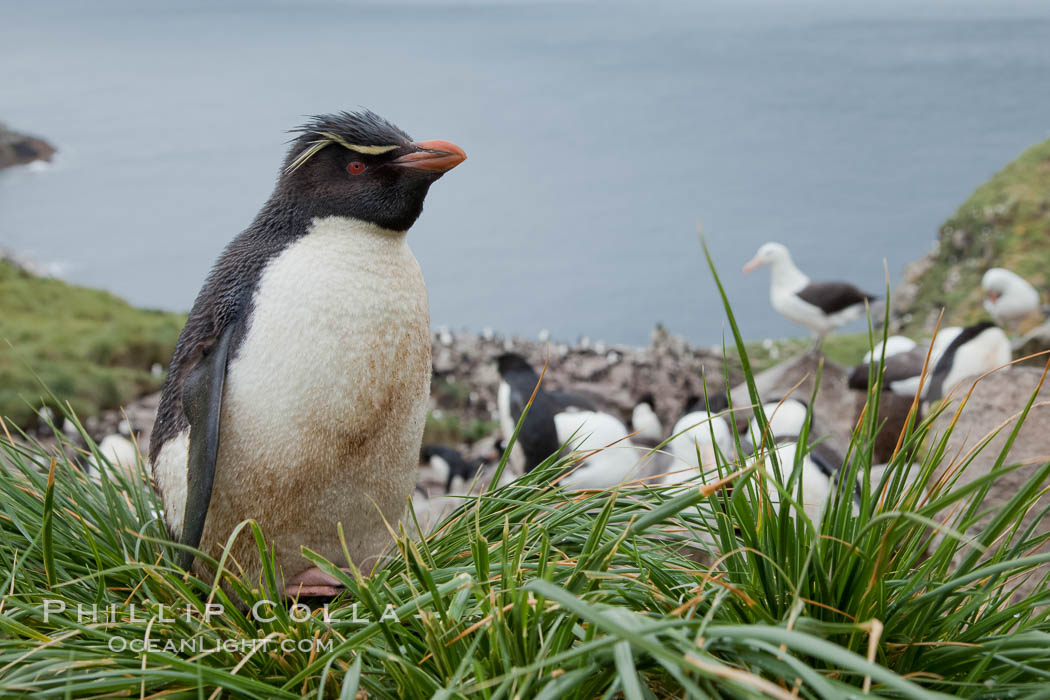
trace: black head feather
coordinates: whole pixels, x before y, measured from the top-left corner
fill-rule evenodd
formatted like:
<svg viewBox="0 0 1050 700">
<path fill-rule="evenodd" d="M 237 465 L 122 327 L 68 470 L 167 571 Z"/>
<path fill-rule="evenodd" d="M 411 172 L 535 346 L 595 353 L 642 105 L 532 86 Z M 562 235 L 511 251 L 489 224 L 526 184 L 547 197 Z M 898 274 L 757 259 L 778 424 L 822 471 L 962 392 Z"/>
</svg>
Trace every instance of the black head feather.
<svg viewBox="0 0 1050 700">
<path fill-rule="evenodd" d="M 293 160 L 314 142 L 320 139 L 329 139 L 336 143 L 340 140 L 347 144 L 369 147 L 384 147 L 395 146 L 399 148 L 411 146 L 412 138 L 400 128 L 368 109 L 357 112 L 343 111 L 328 115 L 317 115 L 310 117 L 306 123 L 292 130 L 297 136 L 285 162 L 285 167 L 289 166 Z"/>
<path fill-rule="evenodd" d="M 355 112 L 342 111 L 332 114 L 311 116 L 307 122 L 291 131 L 301 133 L 329 132 L 341 137 L 352 143 L 364 145 L 382 146 L 400 144 L 411 142 L 411 137 L 405 132 L 394 124 L 368 109 Z"/>
<path fill-rule="evenodd" d="M 706 410 L 706 403 L 702 397 L 695 394 L 691 394 L 686 398 L 681 415 L 687 415 L 694 412 L 702 410 Z"/>
<path fill-rule="evenodd" d="M 496 358 L 498 370 L 501 376 L 511 373 L 527 373 L 535 375 L 535 370 L 522 355 L 515 353 L 504 353 Z"/>
</svg>

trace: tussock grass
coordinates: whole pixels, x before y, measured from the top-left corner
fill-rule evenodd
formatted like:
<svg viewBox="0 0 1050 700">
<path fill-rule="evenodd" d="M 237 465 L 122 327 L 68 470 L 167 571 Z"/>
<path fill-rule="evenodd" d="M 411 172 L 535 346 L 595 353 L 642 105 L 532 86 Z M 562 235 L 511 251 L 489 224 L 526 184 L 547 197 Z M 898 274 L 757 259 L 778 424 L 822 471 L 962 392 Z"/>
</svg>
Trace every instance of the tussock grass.
<svg viewBox="0 0 1050 700">
<path fill-rule="evenodd" d="M 775 508 L 763 495 L 770 476 L 754 465 L 723 463 L 701 483 L 670 488 L 637 482 L 609 492 L 567 492 L 551 484 L 572 460 L 550 458 L 534 472 L 464 502 L 424 539 L 399 530 L 393 550 L 372 572 L 347 574 L 307 552 L 346 584 L 347 593 L 326 608 L 275 603 L 276 573 L 268 566 L 261 581 L 242 581 L 224 560 L 220 587 L 179 571 L 143 471 L 131 478 L 103 464 L 103 479 L 90 480 L 60 451 L 50 451 L 25 437 L 0 441 L 0 571 L 0 688 L 37 697 L 125 696 L 246 697 L 481 697 L 485 698 L 842 697 L 846 695 L 1008 697 L 1045 694 L 1050 682 L 1050 591 L 1014 600 L 1015 586 L 1050 556 L 1032 553 L 1046 538 L 1017 525 L 1048 483 L 1050 465 L 1043 465 L 979 535 L 965 534 L 985 513 L 981 503 L 997 474 L 963 486 L 932 482 L 933 470 L 945 460 L 945 437 L 928 434 L 932 417 L 911 424 L 890 467 L 876 484 L 869 481 L 878 395 L 876 385 L 850 447 L 846 470 L 863 484 L 857 516 L 849 493 L 834 495 L 818 523 L 809 520 L 796 500 L 802 484 L 788 482 Z M 265 534 L 248 521 L 235 536 L 252 537 L 265 554 Z M 736 349 L 747 372 L 747 352 L 729 311 Z"/>
</svg>

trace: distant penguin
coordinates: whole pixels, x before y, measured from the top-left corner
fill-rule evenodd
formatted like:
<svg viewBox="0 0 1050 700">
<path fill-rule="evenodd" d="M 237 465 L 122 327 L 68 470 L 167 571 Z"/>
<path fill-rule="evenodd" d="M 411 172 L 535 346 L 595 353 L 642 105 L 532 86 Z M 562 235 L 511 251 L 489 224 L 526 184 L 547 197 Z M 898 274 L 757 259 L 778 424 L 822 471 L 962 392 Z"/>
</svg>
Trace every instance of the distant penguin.
<svg viewBox="0 0 1050 700">
<path fill-rule="evenodd" d="M 731 460 L 730 452 L 733 447 L 733 432 L 728 418 L 716 414 L 728 408 L 728 400 L 724 393 L 709 395 L 709 404 L 703 397 L 694 395 L 687 399 L 681 415 L 671 431 L 672 438 L 666 447 L 674 459 L 663 479 L 663 483 L 676 484 L 693 479 L 716 468 L 716 449 Z"/>
<path fill-rule="evenodd" d="M 559 412 L 571 410 L 597 410 L 593 400 L 567 392 L 548 390 L 542 386 L 536 389 L 540 376 L 522 355 L 508 351 L 496 359 L 500 381 L 497 391 L 497 407 L 501 430 L 505 441 L 509 441 L 534 390 L 536 395 L 521 431 L 511 451 L 509 460 L 516 473 L 528 473 L 551 455 L 558 453 L 562 442 L 558 437 L 554 416 Z"/>
<path fill-rule="evenodd" d="M 990 321 L 983 321 L 965 328 L 956 336 L 944 351 L 937 363 L 930 378 L 930 387 L 925 397 L 927 401 L 937 401 L 943 399 L 964 379 L 984 374 L 1008 364 L 1012 358 L 1011 344 L 1003 330 Z"/>
<path fill-rule="evenodd" d="M 983 276 L 981 285 L 985 293 L 984 308 L 999 324 L 1010 327 L 1019 328 L 1026 319 L 1032 318 L 1036 321 L 1042 318 L 1042 307 L 1039 292 L 1026 280 L 1012 271 L 1002 268 L 990 268 Z"/>
<path fill-rule="evenodd" d="M 428 466 L 436 479 L 444 484 L 446 494 L 461 489 L 472 481 L 482 464 L 468 462 L 456 449 L 441 445 L 429 444 L 423 446 L 421 452 L 420 463 Z"/>
<path fill-rule="evenodd" d="M 540 376 L 522 356 L 514 353 L 506 353 L 496 358 L 500 379 L 497 398 L 501 429 L 507 441 L 513 433 L 535 388 L 536 394 L 508 459 L 518 471 L 527 473 L 551 456 L 560 454 L 562 445 L 569 441 L 568 449 L 585 450 L 595 449 L 619 441 L 616 448 L 599 453 L 588 459 L 588 463 L 560 481 L 562 485 L 573 488 L 603 488 L 622 481 L 638 461 L 622 422 L 610 414 L 596 410 L 593 399 L 559 391 L 548 391 L 542 386 L 536 389 Z"/>
<path fill-rule="evenodd" d="M 509 352 L 501 355 L 496 359 L 500 381 L 497 391 L 497 404 L 500 426 L 504 441 L 508 445 L 534 390 L 536 394 L 511 450 L 508 463 L 516 473 L 528 473 L 553 454 L 557 454 L 561 446 L 553 417 L 559 409 L 558 402 L 551 398 L 543 386 L 539 386 L 539 375 L 522 355 Z"/>
<path fill-rule="evenodd" d="M 655 401 L 653 393 L 645 393 L 639 399 L 632 411 L 631 422 L 632 429 L 636 434 L 634 439 L 641 443 L 655 445 L 663 441 L 665 437 L 660 419 L 654 411 Z"/>
<path fill-rule="evenodd" d="M 236 524 L 251 517 L 258 522 L 274 552 L 286 595 L 335 595 L 341 584 L 300 555 L 304 546 L 341 566 L 347 566 L 337 527 L 342 524 L 350 559 L 363 571 L 369 571 L 392 540 L 387 526 L 401 518 L 414 487 L 431 378 L 428 294 L 417 262 L 406 242 L 406 233 L 418 217 L 431 184 L 466 158 L 461 148 L 445 141 L 413 142 L 401 129 L 366 111 L 315 117 L 298 130 L 272 194 L 249 227 L 228 244 L 205 281 L 177 344 L 165 383 L 150 446 L 152 469 L 171 536 L 218 557 Z M 229 550 L 249 585 L 256 584 L 262 571 L 254 539 L 245 531 Z"/>
<path fill-rule="evenodd" d="M 750 272 L 761 266 L 769 266 L 771 270 L 770 300 L 773 308 L 786 318 L 811 330 L 816 338 L 815 348 L 819 348 L 826 336 L 839 327 L 860 317 L 868 304 L 876 300 L 875 296 L 862 291 L 853 285 L 845 282 L 813 282 L 795 265 L 787 248 L 780 243 L 770 242 L 761 246 L 752 260 L 744 266 L 744 273 Z"/>
<path fill-rule="evenodd" d="M 926 360 L 928 346 L 918 346 L 910 350 L 886 355 L 881 364 L 883 368 L 882 381 L 882 391 L 913 397 L 918 387 L 923 367 Z M 871 366 L 875 364 L 876 370 L 880 365 L 880 355 L 874 355 L 874 360 L 867 358 L 854 367 L 848 378 L 847 384 L 852 390 L 867 391 L 871 375 Z"/>
</svg>

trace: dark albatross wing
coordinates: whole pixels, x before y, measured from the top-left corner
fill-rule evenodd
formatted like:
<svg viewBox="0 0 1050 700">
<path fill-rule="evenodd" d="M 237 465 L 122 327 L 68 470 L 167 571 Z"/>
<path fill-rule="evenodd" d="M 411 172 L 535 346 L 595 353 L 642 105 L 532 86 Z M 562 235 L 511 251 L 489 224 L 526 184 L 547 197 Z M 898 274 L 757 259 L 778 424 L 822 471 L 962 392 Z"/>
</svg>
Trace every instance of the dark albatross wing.
<svg viewBox="0 0 1050 700">
<path fill-rule="evenodd" d="M 913 378 L 921 374 L 925 361 L 928 348 L 921 346 L 911 350 L 886 357 L 883 374 L 882 391 L 891 392 L 893 383 Z M 869 363 L 861 363 L 854 368 L 848 380 L 848 385 L 850 389 L 867 390 L 869 377 Z M 875 366 L 877 373 L 879 363 L 877 358 L 872 361 Z"/>
<path fill-rule="evenodd" d="M 957 335 L 944 351 L 932 371 L 930 378 L 930 384 L 925 399 L 930 402 L 937 401 L 944 397 L 944 384 L 951 370 L 959 348 L 996 324 L 990 321 L 982 321 L 965 328 Z"/>
<path fill-rule="evenodd" d="M 183 524 L 180 542 L 195 548 L 199 546 L 210 502 L 218 452 L 222 394 L 228 363 L 229 351 L 236 326 L 230 323 L 219 337 L 217 342 L 201 359 L 189 373 L 184 381 L 182 397 L 183 409 L 190 426 L 190 437 L 187 464 L 187 490 Z M 180 554 L 180 565 L 187 570 L 194 559 L 192 553 L 185 551 Z"/>
<path fill-rule="evenodd" d="M 836 313 L 855 305 L 873 301 L 876 297 L 866 293 L 849 283 L 837 282 L 812 282 L 796 293 L 799 298 L 819 308 L 824 313 L 828 315 Z"/>
</svg>

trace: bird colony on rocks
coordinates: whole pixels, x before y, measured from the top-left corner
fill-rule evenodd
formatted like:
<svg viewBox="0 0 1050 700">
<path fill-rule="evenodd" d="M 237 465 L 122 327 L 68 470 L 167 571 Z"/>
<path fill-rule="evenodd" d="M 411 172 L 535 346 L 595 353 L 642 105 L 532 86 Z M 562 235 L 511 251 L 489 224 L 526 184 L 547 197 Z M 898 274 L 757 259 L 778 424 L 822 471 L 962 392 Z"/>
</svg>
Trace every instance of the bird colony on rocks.
<svg viewBox="0 0 1050 700">
<path fill-rule="evenodd" d="M 801 483 L 802 511 L 817 527 L 832 493 L 855 499 L 861 488 L 843 462 L 870 384 L 880 375 L 885 398 L 879 417 L 892 439 L 913 404 L 925 412 L 939 402 L 957 401 L 979 376 L 1010 389 L 981 393 L 982 403 L 967 412 L 977 432 L 1023 407 L 1032 377 L 1008 366 L 1015 355 L 1009 336 L 1037 327 L 1045 311 L 1038 290 L 1007 269 L 989 269 L 982 279 L 989 319 L 940 331 L 930 338 L 888 336 L 847 371 L 823 359 L 820 346 L 830 333 L 879 309 L 880 299 L 846 281 L 814 281 L 797 266 L 786 246 L 773 242 L 762 245 L 743 271 L 769 267 L 772 308 L 813 334 L 814 348 L 754 376 L 761 412 L 720 351 L 696 349 L 658 327 L 650 348 L 636 349 L 583 340 L 573 345 L 499 337 L 488 329 L 478 336 L 430 330 L 426 285 L 408 241 L 432 184 L 467 158 L 462 149 L 446 140 L 417 141 L 373 112 L 316 116 L 297 130 L 271 195 L 246 229 L 231 239 L 205 280 L 174 352 L 149 439 L 149 464 L 171 538 L 217 558 L 237 524 L 251 517 L 259 523 L 273 551 L 287 596 L 333 596 L 341 584 L 302 556 L 304 546 L 341 566 L 368 571 L 391 544 L 390 527 L 416 521 L 425 532 L 463 499 L 488 487 L 503 460 L 505 482 L 563 455 L 570 458 L 552 483 L 566 490 L 609 490 L 657 483 L 681 490 L 717 480 L 731 469 L 753 467 L 766 487 L 755 492 L 776 504 L 786 482 Z M 428 411 L 432 418 L 445 410 L 492 427 L 486 436 L 440 444 L 423 440 Z M 149 432 L 149 418 L 136 419 L 102 443 L 103 454 L 120 465 L 134 462 L 133 430 Z M 262 575 L 253 539 L 243 533 L 228 552 L 249 580 Z M 1049 451 L 1034 438 L 1018 443 L 1028 460 Z M 212 575 L 202 561 L 186 553 L 181 563 L 205 578 Z M 887 462 L 893 446 L 876 444 L 876 456 Z M 405 518 L 410 503 L 417 517 Z"/>
</svg>

